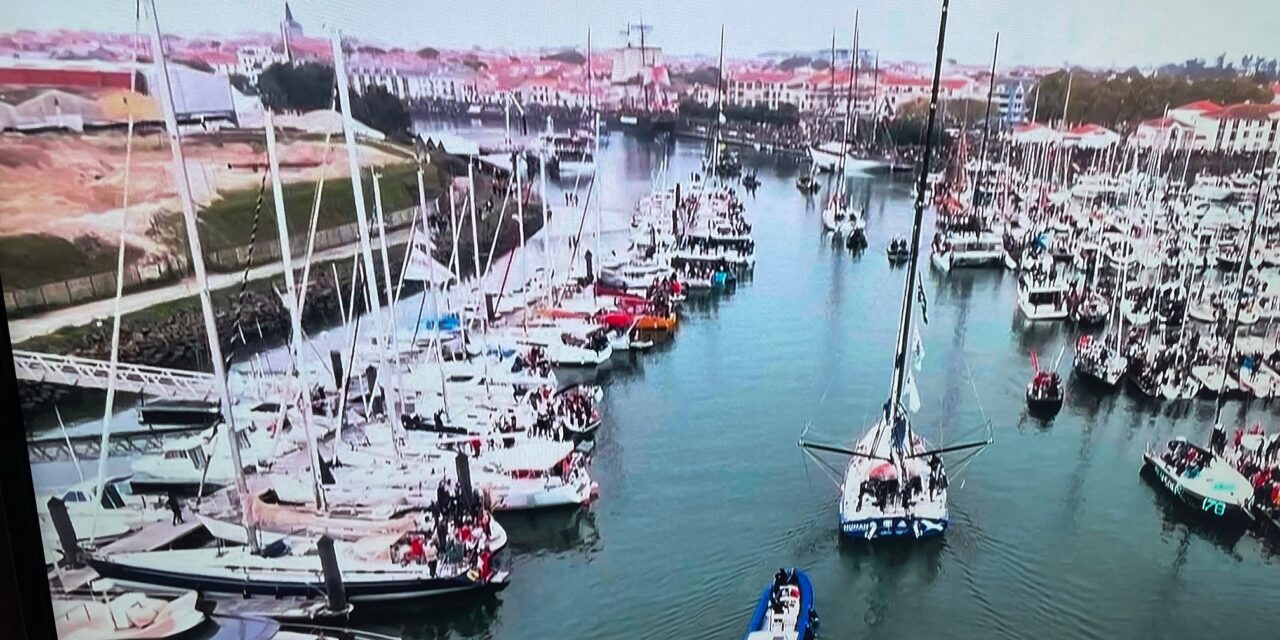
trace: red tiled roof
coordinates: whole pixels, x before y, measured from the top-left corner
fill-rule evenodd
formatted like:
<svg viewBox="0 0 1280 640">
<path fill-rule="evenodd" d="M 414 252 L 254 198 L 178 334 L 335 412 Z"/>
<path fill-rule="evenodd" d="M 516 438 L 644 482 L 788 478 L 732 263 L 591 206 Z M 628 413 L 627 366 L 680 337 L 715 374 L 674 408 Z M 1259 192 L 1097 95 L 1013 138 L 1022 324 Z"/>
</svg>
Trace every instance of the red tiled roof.
<svg viewBox="0 0 1280 640">
<path fill-rule="evenodd" d="M 1259 104 L 1243 103 L 1224 107 L 1214 113 L 1206 113 L 1204 116 L 1220 120 L 1265 120 L 1273 117 L 1280 112 L 1280 105 L 1272 104 Z"/>
<path fill-rule="evenodd" d="M 211 65 L 222 64 L 236 64 L 238 60 L 236 55 L 228 52 L 220 51 L 204 51 L 196 54 L 197 58 Z"/>
<path fill-rule="evenodd" d="M 1200 100 L 1180 106 L 1175 110 L 1190 110 L 1199 111 L 1203 113 L 1215 112 L 1223 108 L 1221 105 L 1209 100 Z"/>
<path fill-rule="evenodd" d="M 889 74 L 881 74 L 880 81 L 881 85 L 927 88 L 932 87 L 932 78 L 927 76 L 908 76 Z M 942 78 L 940 82 L 940 87 L 944 89 L 955 90 L 965 87 L 969 81 L 964 78 Z"/>
<path fill-rule="evenodd" d="M 738 82 L 756 82 L 768 84 L 776 84 L 787 83 L 791 81 L 795 78 L 794 74 L 786 71 L 763 69 L 761 70 L 752 70 L 730 71 L 728 75 L 731 80 Z"/>
<path fill-rule="evenodd" d="M 1083 136 L 1087 135 L 1111 133 L 1109 129 L 1097 124 L 1085 124 L 1076 127 L 1068 131 L 1067 134 L 1073 136 Z"/>
</svg>

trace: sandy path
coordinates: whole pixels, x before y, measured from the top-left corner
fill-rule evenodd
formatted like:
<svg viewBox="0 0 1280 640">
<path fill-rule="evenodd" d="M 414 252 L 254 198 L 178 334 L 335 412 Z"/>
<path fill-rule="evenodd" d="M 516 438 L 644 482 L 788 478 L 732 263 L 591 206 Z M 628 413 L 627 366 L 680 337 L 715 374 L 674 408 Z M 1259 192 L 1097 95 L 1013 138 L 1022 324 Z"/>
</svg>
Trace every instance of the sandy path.
<svg viewBox="0 0 1280 640">
<path fill-rule="evenodd" d="M 121 223 L 125 159 L 125 136 L 121 131 L 88 135 L 0 135 L 0 180 L 6 196 L 0 200 L 0 235 L 45 234 L 72 239 L 90 236 L 113 243 Z M 181 210 L 170 173 L 171 154 L 161 132 L 135 133 L 130 186 L 129 231 L 131 244 L 152 255 L 168 251 L 153 231 L 158 215 Z M 184 140 L 188 170 L 197 205 L 212 203 L 219 192 L 258 187 L 262 174 L 248 163 L 266 162 L 264 146 L 246 141 L 241 137 L 230 139 L 188 135 Z M 323 171 L 328 177 L 348 176 L 346 153 L 337 135 L 328 149 L 322 141 L 288 140 L 281 145 L 282 176 L 288 182 L 317 180 Z M 385 165 L 401 160 L 391 154 L 362 146 L 362 165 Z"/>
</svg>

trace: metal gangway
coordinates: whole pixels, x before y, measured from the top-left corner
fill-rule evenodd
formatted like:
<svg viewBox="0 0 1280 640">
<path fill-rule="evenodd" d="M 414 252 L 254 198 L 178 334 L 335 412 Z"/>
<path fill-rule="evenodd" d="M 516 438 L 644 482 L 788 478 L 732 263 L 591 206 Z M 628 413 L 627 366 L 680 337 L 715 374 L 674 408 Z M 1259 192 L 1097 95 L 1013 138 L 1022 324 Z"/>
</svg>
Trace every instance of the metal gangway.
<svg viewBox="0 0 1280 640">
<path fill-rule="evenodd" d="M 116 388 L 121 392 L 168 399 L 217 401 L 214 376 L 208 373 L 118 362 L 115 377 Z M 109 362 L 89 358 L 14 350 L 13 357 L 17 379 L 26 381 L 105 390 L 111 377 Z M 31 458 L 38 461 L 63 460 L 73 455 L 83 458 L 97 457 L 100 452 L 100 438 L 97 434 L 69 436 L 63 435 L 29 436 L 28 447 Z M 109 441 L 110 455 L 128 455 L 160 450 L 167 438 L 189 434 L 199 429 L 191 427 L 153 427 L 113 433 Z M 281 377 L 231 373 L 228 378 L 233 404 L 254 403 L 266 398 L 279 397 L 286 391 L 286 380 Z"/>
<path fill-rule="evenodd" d="M 28 351 L 13 350 L 13 358 L 17 379 L 25 381 L 56 384 L 83 388 L 106 389 L 110 378 L 110 362 L 75 356 L 59 355 Z M 158 397 L 210 400 L 216 397 L 213 375 L 208 373 L 123 363 L 117 363 L 115 385 L 118 391 Z"/>
<path fill-rule="evenodd" d="M 217 401 L 214 375 L 209 373 L 136 364 L 118 363 L 115 378 L 116 389 L 121 392 L 171 399 Z M 27 381 L 106 390 L 110 377 L 110 362 L 82 357 L 13 350 L 13 357 L 17 379 Z M 254 402 L 287 394 L 291 386 L 284 376 L 231 371 L 227 380 L 233 403 Z"/>
</svg>

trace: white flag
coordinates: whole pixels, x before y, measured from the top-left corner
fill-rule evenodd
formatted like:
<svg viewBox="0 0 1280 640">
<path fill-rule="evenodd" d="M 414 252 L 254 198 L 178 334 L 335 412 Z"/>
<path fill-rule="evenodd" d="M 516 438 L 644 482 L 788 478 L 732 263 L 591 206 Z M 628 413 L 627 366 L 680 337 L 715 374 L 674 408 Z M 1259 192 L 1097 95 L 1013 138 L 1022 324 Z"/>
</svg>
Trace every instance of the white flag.
<svg viewBox="0 0 1280 640">
<path fill-rule="evenodd" d="M 916 371 L 921 371 L 925 354 L 922 339 L 917 328 L 913 327 L 913 339 L 912 350 L 913 366 Z"/>
<path fill-rule="evenodd" d="M 921 406 L 921 402 L 916 384 L 912 373 L 908 371 L 905 383 L 905 392 L 908 409 L 913 413 L 919 412 Z"/>
<path fill-rule="evenodd" d="M 409 280 L 424 281 L 436 286 L 442 286 L 448 284 L 452 279 L 452 274 L 450 270 L 437 262 L 427 252 L 425 244 L 420 242 L 415 242 L 408 259 L 409 263 L 404 273 L 404 279 Z"/>
</svg>

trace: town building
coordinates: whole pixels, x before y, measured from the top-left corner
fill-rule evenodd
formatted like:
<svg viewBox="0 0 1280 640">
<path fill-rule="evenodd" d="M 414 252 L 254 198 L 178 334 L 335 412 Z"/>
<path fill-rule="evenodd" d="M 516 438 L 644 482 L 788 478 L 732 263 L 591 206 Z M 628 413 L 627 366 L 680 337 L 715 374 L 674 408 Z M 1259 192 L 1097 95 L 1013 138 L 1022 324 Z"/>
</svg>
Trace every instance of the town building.
<svg viewBox="0 0 1280 640">
<path fill-rule="evenodd" d="M 1280 104 L 1259 104 L 1247 103 L 1225 106 L 1206 100 L 1201 100 L 1169 110 L 1168 117 L 1182 127 L 1189 129 L 1192 149 L 1199 151 L 1229 153 L 1250 153 L 1269 148 L 1280 148 Z"/>
<path fill-rule="evenodd" d="M 1192 126 L 1171 117 L 1163 117 L 1142 121 L 1128 140 L 1128 144 L 1144 149 L 1161 149 L 1184 148 L 1195 131 Z"/>
<path fill-rule="evenodd" d="M 992 94 L 992 109 L 999 114 L 1000 121 L 1005 125 L 1021 124 L 1028 121 L 1031 115 L 1028 109 L 1027 99 L 1035 85 L 1035 79 L 1023 77 L 1003 77 L 996 80 Z"/>
<path fill-rule="evenodd" d="M 267 68 L 273 64 L 289 62 L 289 58 L 283 52 L 266 45 L 245 46 L 238 49 L 235 56 L 235 69 L 234 73 L 246 77 L 251 83 L 256 84 L 261 73 Z"/>
</svg>

